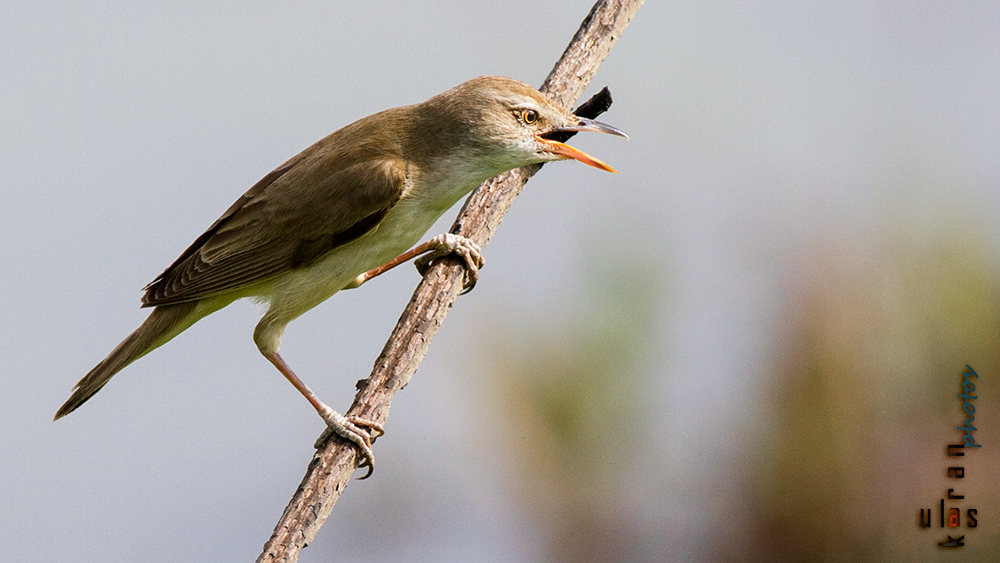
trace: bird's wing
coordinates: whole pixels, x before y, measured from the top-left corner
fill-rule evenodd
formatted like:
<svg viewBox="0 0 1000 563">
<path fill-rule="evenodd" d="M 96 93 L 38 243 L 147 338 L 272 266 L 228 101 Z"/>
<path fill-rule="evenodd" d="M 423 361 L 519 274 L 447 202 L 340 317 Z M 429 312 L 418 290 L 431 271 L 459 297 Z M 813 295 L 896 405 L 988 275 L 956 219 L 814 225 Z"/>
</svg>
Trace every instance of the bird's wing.
<svg viewBox="0 0 1000 563">
<path fill-rule="evenodd" d="M 337 247 L 359 238 L 376 227 L 402 196 L 406 174 L 405 163 L 391 159 L 369 159 L 342 166 L 317 151 L 305 151 L 265 176 L 235 203 L 168 268 L 144 289 L 143 306 L 154 306 L 191 301 L 241 288 L 307 265 Z"/>
</svg>

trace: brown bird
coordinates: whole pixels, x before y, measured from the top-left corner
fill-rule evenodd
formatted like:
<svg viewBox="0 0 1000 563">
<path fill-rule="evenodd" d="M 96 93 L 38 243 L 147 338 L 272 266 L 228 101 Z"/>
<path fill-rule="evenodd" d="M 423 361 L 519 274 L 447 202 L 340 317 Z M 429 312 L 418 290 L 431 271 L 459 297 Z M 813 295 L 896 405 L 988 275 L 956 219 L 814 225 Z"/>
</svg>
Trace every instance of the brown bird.
<svg viewBox="0 0 1000 563">
<path fill-rule="evenodd" d="M 614 173 L 610 166 L 568 145 L 546 137 L 564 132 L 595 131 L 626 137 L 624 133 L 608 125 L 575 116 L 553 104 L 532 86 L 509 78 L 490 76 L 473 79 L 419 104 L 386 110 L 359 120 L 327 136 L 276 168 L 253 186 L 146 288 L 141 306 L 154 308 L 145 321 L 77 383 L 71 396 L 55 415 L 56 420 L 78 408 L 126 366 L 172 339 L 200 319 L 241 298 L 253 298 L 269 305 L 253 334 L 260 352 L 307 398 L 332 431 L 356 444 L 364 458 L 361 465 L 373 466 L 370 429 L 377 436 L 383 430 L 374 422 L 340 415 L 317 398 L 278 355 L 285 325 L 342 289 L 354 288 L 389 268 L 424 252 L 417 268 L 424 269 L 431 259 L 453 252 L 465 258 L 468 288 L 474 283 L 483 258 L 473 241 L 454 235 L 440 235 L 406 253 L 445 211 L 487 178 L 527 164 L 572 159 Z"/>
</svg>

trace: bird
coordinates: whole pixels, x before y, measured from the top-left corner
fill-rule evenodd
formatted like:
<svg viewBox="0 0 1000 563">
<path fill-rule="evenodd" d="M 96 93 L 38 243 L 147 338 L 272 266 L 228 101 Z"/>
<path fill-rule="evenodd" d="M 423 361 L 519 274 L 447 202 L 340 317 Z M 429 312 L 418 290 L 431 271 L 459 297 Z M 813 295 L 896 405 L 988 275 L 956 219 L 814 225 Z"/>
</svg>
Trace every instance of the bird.
<svg viewBox="0 0 1000 563">
<path fill-rule="evenodd" d="M 461 256 L 466 267 L 466 290 L 475 284 L 483 260 L 480 248 L 472 240 L 447 232 L 414 247 L 440 216 L 485 180 L 509 170 L 531 164 L 570 159 L 610 172 L 617 172 L 605 163 L 558 140 L 569 132 L 599 132 L 628 138 L 618 128 L 571 114 L 522 81 L 499 76 L 483 76 L 468 81 L 417 104 L 388 109 L 353 122 L 323 138 L 268 173 L 237 200 L 163 272 L 145 287 L 140 306 L 152 309 L 146 320 L 76 384 L 71 395 L 55 414 L 55 421 L 74 411 L 94 395 L 120 370 L 166 343 L 204 317 L 242 298 L 251 298 L 268 306 L 252 335 L 257 348 L 313 406 L 332 432 L 350 441 L 360 450 L 358 467 L 375 467 L 371 441 L 384 431 L 375 421 L 341 415 L 321 401 L 278 354 L 284 329 L 293 320 L 341 290 L 355 288 L 388 269 L 420 254 L 417 266 L 422 273 L 433 260 L 451 253 Z"/>
</svg>

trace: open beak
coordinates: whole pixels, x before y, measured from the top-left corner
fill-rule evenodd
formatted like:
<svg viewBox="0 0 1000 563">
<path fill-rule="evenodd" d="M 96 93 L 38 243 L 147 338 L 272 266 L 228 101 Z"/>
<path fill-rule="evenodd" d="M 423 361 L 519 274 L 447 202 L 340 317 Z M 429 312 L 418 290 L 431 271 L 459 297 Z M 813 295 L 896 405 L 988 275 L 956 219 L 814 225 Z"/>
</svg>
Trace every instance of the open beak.
<svg viewBox="0 0 1000 563">
<path fill-rule="evenodd" d="M 557 127 L 535 136 L 536 140 L 546 146 L 544 151 L 570 159 L 574 159 L 593 167 L 613 173 L 618 173 L 615 169 L 600 160 L 562 142 L 546 137 L 553 136 L 559 136 L 563 133 L 571 133 L 587 131 L 604 133 L 618 136 L 628 139 L 627 135 L 615 127 L 599 122 L 584 118 L 579 118 L 579 123 L 573 126 Z"/>
</svg>

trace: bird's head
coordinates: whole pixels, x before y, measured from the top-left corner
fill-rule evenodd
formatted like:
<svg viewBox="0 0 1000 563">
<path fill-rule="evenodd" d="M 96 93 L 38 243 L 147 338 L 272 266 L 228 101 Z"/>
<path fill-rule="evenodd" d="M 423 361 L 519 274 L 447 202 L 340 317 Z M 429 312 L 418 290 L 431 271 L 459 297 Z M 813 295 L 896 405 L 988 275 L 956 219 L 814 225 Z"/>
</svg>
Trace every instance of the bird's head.
<svg viewBox="0 0 1000 563">
<path fill-rule="evenodd" d="M 468 81 L 425 102 L 448 126 L 442 128 L 441 133 L 471 150 L 474 158 L 488 162 L 490 167 L 503 171 L 529 164 L 571 159 L 614 173 L 614 169 L 600 160 L 560 141 L 566 133 L 589 131 L 605 133 L 627 138 L 626 134 L 610 125 L 579 117 L 557 106 L 540 92 L 526 83 L 500 76 L 485 76 Z"/>
</svg>

